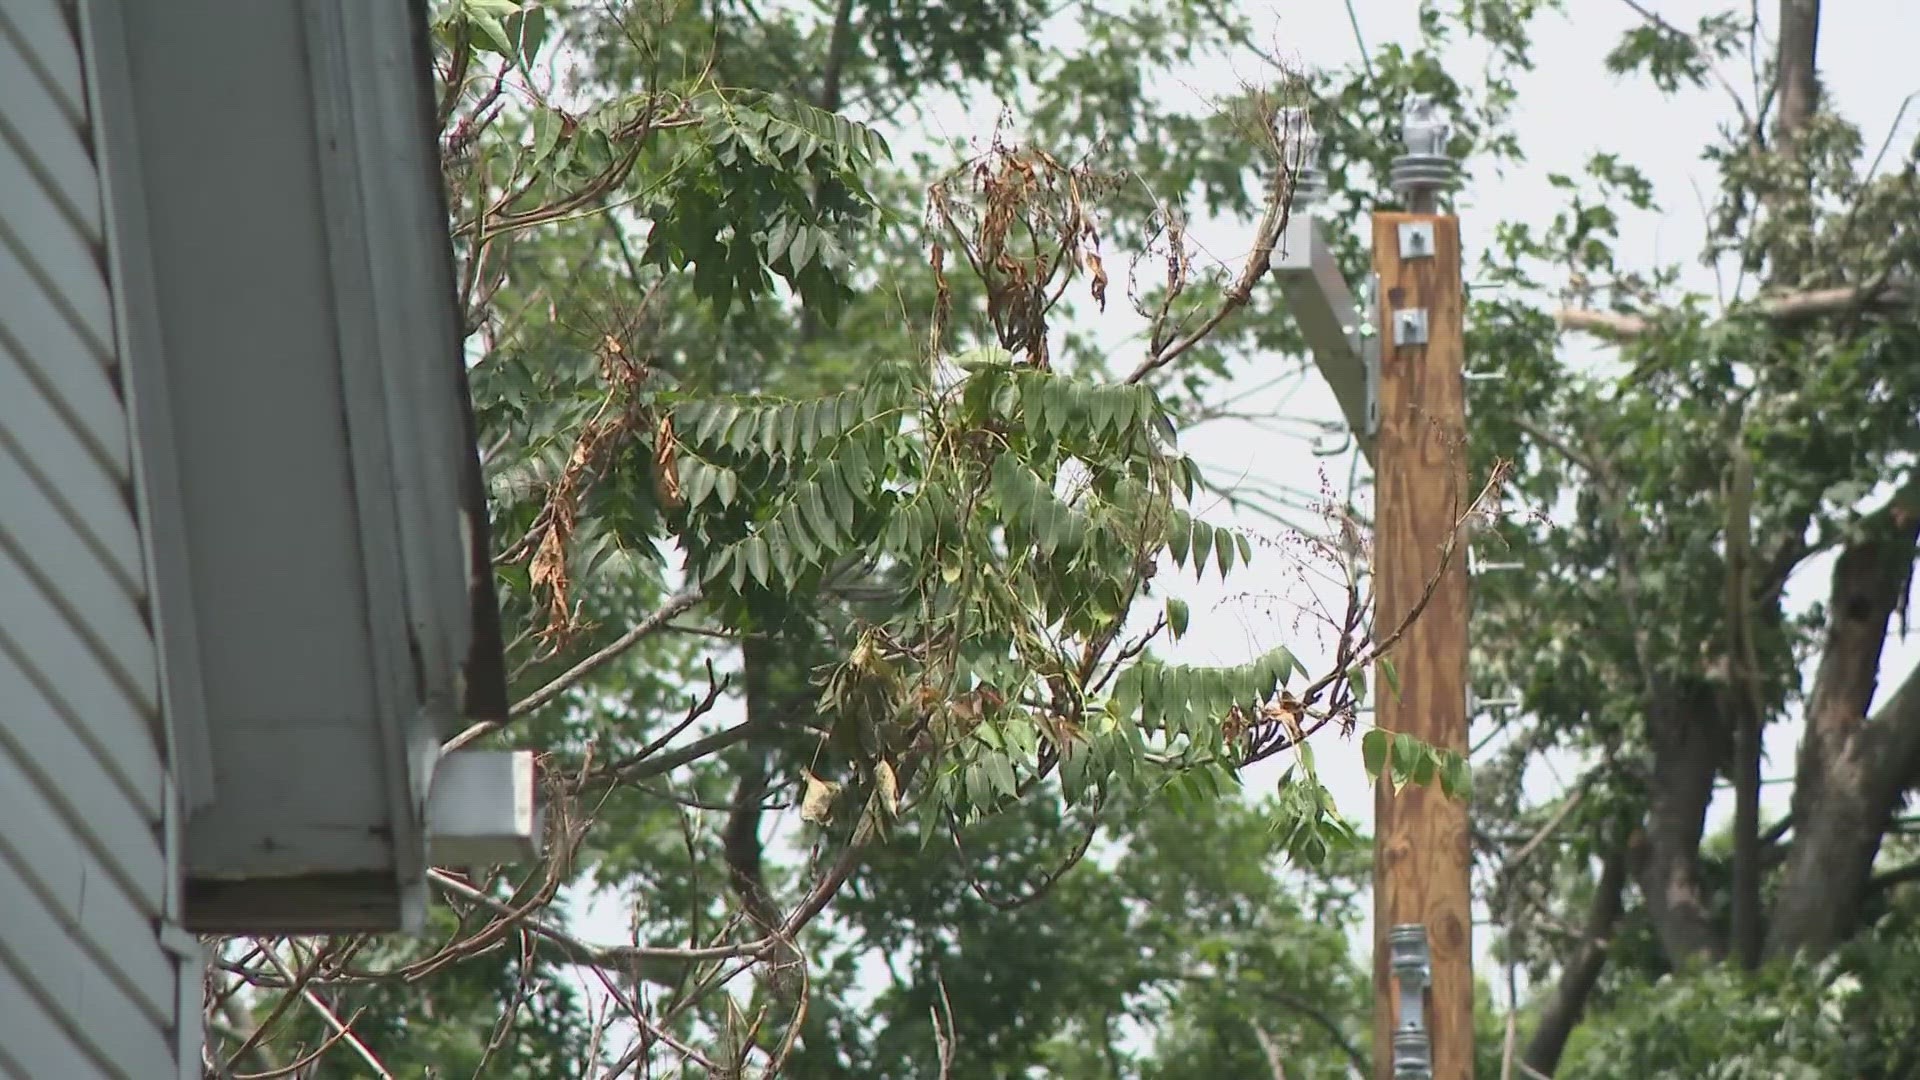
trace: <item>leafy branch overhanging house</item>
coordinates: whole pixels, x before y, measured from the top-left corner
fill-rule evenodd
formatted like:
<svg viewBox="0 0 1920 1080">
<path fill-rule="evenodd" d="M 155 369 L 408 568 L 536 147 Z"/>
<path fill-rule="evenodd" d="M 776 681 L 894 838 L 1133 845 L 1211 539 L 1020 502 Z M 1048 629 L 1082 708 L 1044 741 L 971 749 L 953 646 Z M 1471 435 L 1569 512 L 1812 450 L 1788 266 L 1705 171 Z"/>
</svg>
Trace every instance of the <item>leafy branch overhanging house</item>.
<svg viewBox="0 0 1920 1080">
<path fill-rule="evenodd" d="M 425 914 L 428 866 L 493 863 L 530 856 L 536 838 L 531 761 L 522 753 L 439 750 L 454 729 L 507 711 L 485 504 L 462 355 L 421 4 L 375 0 L 0 0 L 0 1075 L 45 1080 L 200 1077 L 203 934 L 319 933 L 416 928 Z"/>
</svg>

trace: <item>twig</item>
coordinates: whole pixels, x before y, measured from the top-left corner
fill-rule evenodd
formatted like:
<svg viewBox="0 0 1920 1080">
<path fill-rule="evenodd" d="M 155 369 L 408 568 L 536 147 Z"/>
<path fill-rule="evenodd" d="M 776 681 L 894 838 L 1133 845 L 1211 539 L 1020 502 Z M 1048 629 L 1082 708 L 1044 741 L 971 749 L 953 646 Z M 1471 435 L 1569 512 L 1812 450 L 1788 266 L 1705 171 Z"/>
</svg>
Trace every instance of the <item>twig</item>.
<svg viewBox="0 0 1920 1080">
<path fill-rule="evenodd" d="M 614 945 L 596 945 L 581 940 L 525 912 L 487 895 L 441 870 L 428 870 L 429 879 L 445 891 L 509 917 L 533 934 L 556 945 L 568 960 L 588 966 L 616 966 L 641 960 L 693 962 L 726 959 L 755 954 L 773 944 L 770 937 L 742 943 L 699 948 Z"/>
<path fill-rule="evenodd" d="M 647 636 L 662 629 L 673 619 L 698 604 L 703 597 L 700 588 L 692 587 L 673 594 L 660 607 L 611 643 L 587 657 L 512 707 L 510 719 L 519 719 L 541 707 L 609 661 L 617 657 Z M 500 721 L 482 721 L 472 725 L 445 743 L 442 752 L 451 753 L 501 729 L 505 724 Z"/>
<path fill-rule="evenodd" d="M 1290 217 L 1294 176 L 1284 162 L 1277 168 L 1262 217 L 1256 229 L 1254 245 L 1238 277 L 1228 289 L 1225 298 L 1200 326 L 1146 357 L 1124 381 L 1128 384 L 1136 384 L 1153 372 L 1169 364 L 1215 331 L 1230 315 L 1249 302 L 1256 284 L 1271 271 L 1271 258 Z"/>
<path fill-rule="evenodd" d="M 949 995 L 943 977 L 936 976 L 936 983 L 939 993 L 938 1005 L 928 1007 L 932 1023 L 939 1065 L 938 1080 L 950 1080 L 956 1047 L 956 1032 Z"/>
<path fill-rule="evenodd" d="M 1583 799 L 1588 781 L 1592 774 L 1581 781 L 1581 786 L 1565 799 L 1545 824 L 1531 837 L 1522 846 L 1507 862 L 1507 872 L 1510 876 L 1514 867 L 1523 862 L 1566 820 Z"/>
<path fill-rule="evenodd" d="M 324 1023 L 335 1032 L 338 1038 L 346 1041 L 381 1080 L 393 1080 L 393 1076 L 365 1044 L 351 1030 L 349 1025 L 341 1021 L 331 1008 L 309 988 L 303 986 L 295 992 L 320 1016 Z M 264 951 L 265 957 L 278 972 L 291 983 L 297 978 L 278 956 L 275 950 L 269 948 Z"/>
<path fill-rule="evenodd" d="M 1665 33 L 1686 41 L 1704 56 L 1706 50 L 1700 47 L 1694 36 L 1673 25 L 1657 13 L 1644 6 L 1639 0 L 1622 0 L 1625 4 L 1650 24 Z M 1714 79 L 1729 96 L 1736 108 L 1750 136 L 1758 139 L 1759 129 L 1745 101 L 1721 72 L 1718 65 L 1709 61 L 1707 66 Z"/>
<path fill-rule="evenodd" d="M 1265 1057 L 1273 1080 L 1287 1080 L 1279 1047 L 1274 1041 L 1262 1028 L 1256 1020 L 1249 1018 L 1248 1022 L 1256 1041 L 1260 1046 Z"/>
<path fill-rule="evenodd" d="M 294 1075 L 317 1061 L 341 1041 L 343 1037 L 343 1032 L 335 1032 L 326 1039 L 314 1050 L 288 1065 L 257 1073 L 228 1073 L 232 1080 L 272 1080 L 276 1078 Z M 357 1010 L 348 1021 L 349 1026 L 356 1021 L 365 1010 Z"/>
</svg>

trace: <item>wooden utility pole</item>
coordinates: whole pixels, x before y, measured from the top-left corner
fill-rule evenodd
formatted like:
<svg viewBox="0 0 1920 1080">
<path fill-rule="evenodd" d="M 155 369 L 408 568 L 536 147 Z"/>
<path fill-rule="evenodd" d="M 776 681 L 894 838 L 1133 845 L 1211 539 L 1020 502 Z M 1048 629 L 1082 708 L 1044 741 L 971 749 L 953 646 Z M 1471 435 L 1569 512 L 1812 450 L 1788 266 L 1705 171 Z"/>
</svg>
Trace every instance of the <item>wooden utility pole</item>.
<svg viewBox="0 0 1920 1080">
<path fill-rule="evenodd" d="M 1448 545 L 1474 494 L 1467 486 L 1462 266 L 1458 218 L 1432 212 L 1435 194 L 1451 170 L 1444 157 L 1445 127 L 1431 116 L 1410 115 L 1407 126 L 1408 154 L 1395 163 L 1395 183 L 1418 213 L 1376 213 L 1372 225 L 1379 347 L 1375 465 L 1374 631 L 1386 636 L 1419 611 L 1392 654 L 1399 692 L 1376 681 L 1375 721 L 1381 727 L 1463 755 L 1468 749 L 1467 684 L 1468 581 L 1465 537 Z M 1473 1074 L 1474 989 L 1471 966 L 1470 850 L 1467 807 L 1433 786 L 1408 785 L 1397 792 L 1384 774 L 1375 791 L 1375 1078 L 1394 1080 L 1396 1058 L 1406 1065 L 1420 1053 L 1405 1025 L 1400 998 L 1408 980 L 1395 971 L 1395 927 L 1401 942 L 1425 940 L 1428 959 L 1423 1016 L 1433 1080 L 1470 1080 Z"/>
<path fill-rule="evenodd" d="M 1373 219 L 1374 310 L 1360 312 L 1313 210 L 1324 192 L 1311 125 L 1303 110 L 1283 110 L 1275 129 L 1297 172 L 1294 211 L 1273 262 L 1290 309 L 1376 478 L 1373 633 L 1389 635 L 1417 608 L 1419 615 L 1391 653 L 1399 690 L 1375 677 L 1375 721 L 1381 728 L 1464 754 L 1468 745 L 1466 674 L 1468 595 L 1465 537 L 1448 548 L 1448 541 L 1474 495 L 1467 487 L 1462 283 L 1458 220 L 1435 212 L 1437 194 L 1451 184 L 1455 167 L 1445 151 L 1449 130 L 1428 99 L 1414 98 L 1404 123 L 1405 153 L 1393 162 L 1393 182 L 1412 212 L 1376 214 Z M 1374 1069 L 1376 1080 L 1470 1080 L 1473 1074 L 1470 859 L 1467 807 L 1446 797 L 1437 784 L 1394 790 L 1385 776 L 1376 792 Z"/>
</svg>

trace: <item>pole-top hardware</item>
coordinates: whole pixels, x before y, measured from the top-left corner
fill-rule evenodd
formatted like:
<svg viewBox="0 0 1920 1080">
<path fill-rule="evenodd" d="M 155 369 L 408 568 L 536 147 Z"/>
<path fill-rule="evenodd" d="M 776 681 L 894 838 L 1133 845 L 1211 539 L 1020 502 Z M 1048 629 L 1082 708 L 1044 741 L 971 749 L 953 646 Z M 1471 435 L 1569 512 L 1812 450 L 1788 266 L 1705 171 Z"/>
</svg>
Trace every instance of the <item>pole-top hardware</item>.
<svg viewBox="0 0 1920 1080">
<path fill-rule="evenodd" d="M 1278 109 L 1274 119 L 1275 136 L 1280 148 L 1283 166 L 1292 177 L 1292 201 L 1295 209 L 1309 209 L 1317 205 L 1325 195 L 1326 187 L 1324 172 L 1320 167 L 1320 134 L 1315 130 L 1308 108 L 1301 106 L 1291 106 Z"/>
<path fill-rule="evenodd" d="M 1481 559 L 1473 545 L 1469 544 L 1467 551 L 1467 572 L 1471 578 L 1485 573 L 1525 569 L 1525 564 L 1517 561 L 1488 561 Z"/>
<path fill-rule="evenodd" d="M 1431 212 L 1439 193 L 1453 185 L 1457 175 L 1457 166 L 1446 150 L 1452 127 L 1441 115 L 1437 104 L 1429 94 L 1409 95 L 1402 125 L 1404 152 L 1391 163 L 1391 183 L 1394 190 L 1406 197 L 1410 209 L 1420 212 Z"/>
</svg>

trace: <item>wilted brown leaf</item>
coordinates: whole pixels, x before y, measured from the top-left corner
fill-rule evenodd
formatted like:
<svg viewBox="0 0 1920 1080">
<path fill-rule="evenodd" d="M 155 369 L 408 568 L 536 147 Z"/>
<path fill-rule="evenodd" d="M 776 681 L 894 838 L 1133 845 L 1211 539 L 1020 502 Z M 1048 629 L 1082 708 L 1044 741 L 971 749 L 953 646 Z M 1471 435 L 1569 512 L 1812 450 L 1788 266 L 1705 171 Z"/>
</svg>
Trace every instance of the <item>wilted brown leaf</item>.
<svg viewBox="0 0 1920 1080">
<path fill-rule="evenodd" d="M 840 783 L 822 778 L 809 771 L 803 771 L 804 788 L 800 810 L 801 819 L 810 823 L 824 826 L 830 822 L 832 805 L 842 787 Z"/>
<path fill-rule="evenodd" d="M 656 427 L 654 452 L 652 463 L 652 478 L 657 498 L 661 506 L 669 510 L 678 510 L 683 503 L 677 472 L 677 442 L 671 415 L 663 412 Z"/>
</svg>

